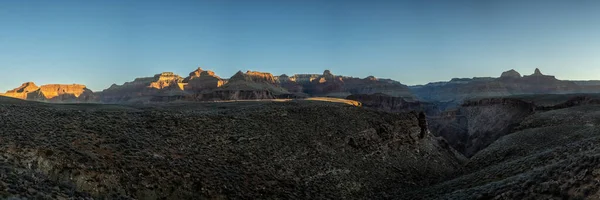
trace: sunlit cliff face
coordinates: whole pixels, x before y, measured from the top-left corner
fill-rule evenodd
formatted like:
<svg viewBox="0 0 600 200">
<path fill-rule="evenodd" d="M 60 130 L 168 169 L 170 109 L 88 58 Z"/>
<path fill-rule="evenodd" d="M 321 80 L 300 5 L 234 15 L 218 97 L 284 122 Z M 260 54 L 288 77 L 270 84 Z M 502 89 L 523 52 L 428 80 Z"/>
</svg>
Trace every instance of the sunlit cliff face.
<svg viewBox="0 0 600 200">
<path fill-rule="evenodd" d="M 28 99 L 28 95 L 29 96 L 34 93 L 39 97 L 43 97 L 45 99 L 51 99 L 58 96 L 63 95 L 72 95 L 78 97 L 89 90 L 87 89 L 85 85 L 75 84 L 68 85 L 64 84 L 53 84 L 43 85 L 39 87 L 32 82 L 26 82 L 19 87 L 8 91 L 1 96 L 5 96 L 22 99 Z"/>
<path fill-rule="evenodd" d="M 60 95 L 68 94 L 72 94 L 76 97 L 78 97 L 87 90 L 85 85 L 74 84 L 70 85 L 50 84 L 52 85 L 44 85 L 39 88 L 39 89 L 42 93 L 46 99 L 50 99 Z"/>
</svg>

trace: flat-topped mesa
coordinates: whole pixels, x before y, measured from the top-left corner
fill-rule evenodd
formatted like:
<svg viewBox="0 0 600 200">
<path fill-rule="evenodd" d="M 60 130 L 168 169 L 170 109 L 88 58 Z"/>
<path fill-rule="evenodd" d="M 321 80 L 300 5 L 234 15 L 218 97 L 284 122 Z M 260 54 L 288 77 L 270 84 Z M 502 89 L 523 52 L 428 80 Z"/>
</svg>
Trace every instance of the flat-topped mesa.
<svg viewBox="0 0 600 200">
<path fill-rule="evenodd" d="M 32 82 L 27 82 L 12 90 L 7 91 L 7 93 L 1 95 L 16 98 L 27 100 L 42 101 L 55 101 L 59 102 L 66 101 L 77 101 L 82 100 L 86 101 L 93 100 L 93 92 L 84 85 L 78 84 L 53 84 L 43 85 L 39 87 Z"/>
<path fill-rule="evenodd" d="M 513 69 L 511 69 L 511 70 L 503 72 L 500 77 L 501 78 L 520 78 L 522 77 L 521 74 Z M 539 70 L 538 71 L 539 73 Z"/>
<path fill-rule="evenodd" d="M 39 89 L 46 99 L 51 99 L 58 96 L 65 95 L 73 95 L 74 97 L 78 97 L 85 93 L 91 92 L 85 85 L 77 84 L 63 85 L 65 84 L 50 84 L 46 85 L 42 85 Z"/>
</svg>

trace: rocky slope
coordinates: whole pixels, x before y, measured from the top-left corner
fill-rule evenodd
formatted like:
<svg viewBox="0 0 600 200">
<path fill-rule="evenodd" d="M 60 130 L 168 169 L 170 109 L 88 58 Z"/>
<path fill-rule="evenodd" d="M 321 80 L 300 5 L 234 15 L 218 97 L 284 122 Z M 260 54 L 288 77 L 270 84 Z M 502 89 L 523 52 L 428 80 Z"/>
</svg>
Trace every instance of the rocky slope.
<svg viewBox="0 0 600 200">
<path fill-rule="evenodd" d="M 589 104 L 580 106 L 567 107 L 544 111 L 537 111 L 521 120 L 514 132 L 504 136 L 473 156 L 463 170 L 457 177 L 449 181 L 415 191 L 407 196 L 413 199 L 596 199 L 600 198 L 600 185 L 598 185 L 600 162 L 600 149 L 598 145 L 600 141 L 600 106 L 596 104 Z"/>
<path fill-rule="evenodd" d="M 439 115 L 430 116 L 429 121 L 429 126 L 434 133 L 445 138 L 457 150 L 461 152 L 468 157 L 483 149 L 502 136 L 512 132 L 520 121 L 535 111 L 535 105 L 515 98 L 483 98 L 485 99 L 471 100 L 466 102 L 458 108 L 446 111 Z"/>
<path fill-rule="evenodd" d="M 16 196 L 34 198 L 38 195 L 54 198 L 70 192 L 68 196 L 113 199 L 198 199 L 299 198 L 303 199 L 324 198 L 398 198 L 398 191 L 409 191 L 439 182 L 454 173 L 461 166 L 460 157 L 441 139 L 433 137 L 427 130 L 419 116 L 408 114 L 377 112 L 349 105 L 312 101 L 211 103 L 182 103 L 137 105 L 61 104 L 27 103 L 11 100 L 0 99 L 0 113 L 5 116 L 0 119 L 0 170 L 25 171 L 21 174 L 9 173 L 10 180 L 3 174 L 0 197 L 7 198 Z M 27 176 L 38 177 L 29 182 L 10 181 Z M 42 180 L 45 184 L 34 184 L 36 179 Z"/>
<path fill-rule="evenodd" d="M 459 107 L 445 111 L 439 114 L 429 114 L 429 127 L 434 134 L 444 137 L 455 149 L 469 157 L 473 155 L 504 135 L 523 129 L 522 125 L 519 125 L 525 118 L 537 113 L 579 106 L 590 105 L 600 105 L 600 95 L 594 94 L 574 94 L 556 95 L 549 94 L 545 95 L 522 95 L 506 97 L 484 98 L 468 100 Z"/>
</svg>

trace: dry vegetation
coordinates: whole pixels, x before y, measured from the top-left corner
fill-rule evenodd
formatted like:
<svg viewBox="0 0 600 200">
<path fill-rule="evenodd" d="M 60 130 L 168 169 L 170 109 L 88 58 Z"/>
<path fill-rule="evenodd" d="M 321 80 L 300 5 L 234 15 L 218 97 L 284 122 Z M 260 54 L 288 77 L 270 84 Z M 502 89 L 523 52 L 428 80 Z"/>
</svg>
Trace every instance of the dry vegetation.
<svg viewBox="0 0 600 200">
<path fill-rule="evenodd" d="M 502 137 L 466 161 L 443 140 L 429 134 L 419 139 L 420 127 L 415 113 L 389 113 L 370 110 L 333 99 L 265 101 L 204 102 L 200 103 L 179 102 L 136 105 L 64 104 L 47 104 L 1 98 L 0 112 L 0 198 L 19 197 L 46 199 L 74 198 L 141 199 L 195 199 L 199 198 L 234 199 L 336 199 L 340 198 L 357 199 L 373 198 L 380 199 L 600 199 L 600 127 L 600 105 L 585 105 L 549 110 L 538 110 L 525 117 L 511 133 Z M 528 97 L 532 101 L 554 102 L 560 101 L 547 97 Z"/>
<path fill-rule="evenodd" d="M 444 141 L 429 135 L 419 139 L 420 128 L 415 115 L 378 112 L 344 104 L 317 101 L 184 103 L 132 105 L 68 104 L 49 104 L 12 101 L 0 103 L 0 162 L 8 175 L 1 176 L 2 186 L 0 198 L 23 197 L 53 199 L 63 196 L 73 197 L 157 199 L 236 198 L 299 198 L 303 199 L 326 198 L 393 198 L 398 191 L 408 191 L 438 182 L 454 173 L 460 166 L 459 160 Z M 36 177 L 28 182 L 19 181 L 22 177 Z"/>
</svg>

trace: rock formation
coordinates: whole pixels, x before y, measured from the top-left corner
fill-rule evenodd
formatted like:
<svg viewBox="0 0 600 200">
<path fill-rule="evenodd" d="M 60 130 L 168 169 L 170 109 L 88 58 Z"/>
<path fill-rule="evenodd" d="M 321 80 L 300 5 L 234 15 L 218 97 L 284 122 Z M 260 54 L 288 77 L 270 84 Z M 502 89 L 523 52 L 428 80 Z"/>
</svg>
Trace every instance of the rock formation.
<svg viewBox="0 0 600 200">
<path fill-rule="evenodd" d="M 261 72 L 253 71 L 248 71 L 245 73 L 239 71 L 229 79 L 229 82 L 244 81 L 260 83 L 276 84 L 274 76 L 270 73 Z"/>
<path fill-rule="evenodd" d="M 137 78 L 131 82 L 127 82 L 122 85 L 113 84 L 110 88 L 103 90 L 100 96 L 103 102 L 122 102 L 129 101 L 133 99 L 137 99 L 155 96 L 161 93 L 178 92 L 182 92 L 186 84 L 183 84 L 183 78 L 171 72 L 162 72 L 164 73 L 157 74 L 152 77 Z"/>
<path fill-rule="evenodd" d="M 39 87 L 32 82 L 27 82 L 25 83 L 24 83 L 20 86 L 12 90 L 7 91 L 6 93 L 0 95 L 16 98 L 23 99 L 27 99 L 27 95 L 30 93 L 35 91 L 39 89 Z"/>
<path fill-rule="evenodd" d="M 32 82 L 27 82 L 12 90 L 7 91 L 3 96 L 5 96 L 27 100 L 39 101 L 62 102 L 81 102 L 96 101 L 95 97 L 92 91 L 88 89 L 85 85 L 75 84 L 68 85 L 62 84 L 53 84 L 43 85 L 39 87 Z"/>
<path fill-rule="evenodd" d="M 231 100 L 263 99 L 272 99 L 282 95 L 291 94 L 284 88 L 280 87 L 273 75 L 269 73 L 253 71 L 248 71 L 245 73 L 239 71 L 231 77 L 226 83 L 213 90 L 205 90 L 192 95 L 191 99 L 199 101 Z"/>
<path fill-rule="evenodd" d="M 539 69 L 540 68 L 536 68 L 533 74 L 531 75 L 534 76 L 544 76 Z"/>
<path fill-rule="evenodd" d="M 303 84 L 305 85 L 311 81 L 305 82 L 296 81 L 299 80 L 293 77 L 290 77 L 285 74 L 279 75 L 281 76 L 276 77 L 276 81 L 277 81 L 279 85 L 287 90 L 291 93 L 301 96 L 308 96 L 308 95 L 304 93 L 304 88 Z"/>
<path fill-rule="evenodd" d="M 344 98 L 350 95 L 350 93 L 344 90 L 344 81 L 342 77 L 336 76 L 331 73 L 330 70 L 325 70 L 322 75 L 315 79 L 310 82 L 310 86 L 307 92 L 308 93 L 314 96 L 322 96 L 339 97 Z"/>
<path fill-rule="evenodd" d="M 519 73 L 513 69 L 511 69 L 511 70 L 503 72 L 500 77 L 503 78 L 512 78 L 514 79 L 521 78 L 521 74 Z"/>
<path fill-rule="evenodd" d="M 190 73 L 189 76 L 184 79 L 183 84 L 185 84 L 184 89 L 187 91 L 198 92 L 215 89 L 222 86 L 226 82 L 223 80 L 212 71 L 205 71 L 198 67 L 198 69 Z"/>
</svg>

